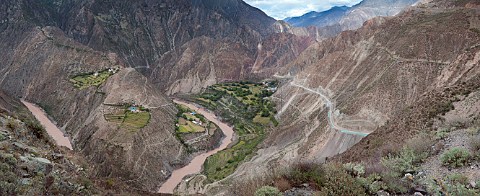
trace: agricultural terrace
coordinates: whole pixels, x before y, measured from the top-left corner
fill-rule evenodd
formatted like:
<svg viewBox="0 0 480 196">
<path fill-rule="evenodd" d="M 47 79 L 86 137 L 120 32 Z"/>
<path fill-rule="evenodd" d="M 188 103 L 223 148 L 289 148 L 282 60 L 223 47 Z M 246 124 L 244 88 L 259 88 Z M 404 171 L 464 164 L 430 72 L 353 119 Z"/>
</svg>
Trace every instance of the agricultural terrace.
<svg viewBox="0 0 480 196">
<path fill-rule="evenodd" d="M 177 104 L 178 111 L 177 116 L 177 118 L 176 129 L 178 133 L 196 133 L 205 132 L 209 123 L 204 116 L 193 111 L 187 107 L 183 105 Z"/>
<path fill-rule="evenodd" d="M 243 82 L 232 82 L 214 85 L 209 87 L 205 93 L 199 95 L 194 98 L 196 102 L 208 108 L 221 116 L 223 120 L 234 126 L 234 130 L 238 137 L 238 142 L 230 148 L 217 153 L 207 158 L 204 167 L 204 172 L 209 182 L 220 180 L 233 173 L 240 163 L 253 157 L 258 144 L 264 139 L 266 127 L 276 126 L 278 123 L 274 117 L 276 113 L 274 104 L 269 98 L 277 89 L 277 81 L 268 81 L 263 83 Z"/>
<path fill-rule="evenodd" d="M 116 73 L 120 69 L 116 68 L 110 68 L 97 72 L 83 73 L 75 76 L 70 79 L 70 83 L 71 81 L 75 87 L 81 90 L 93 86 L 97 86 L 97 87 L 104 83 L 109 77 Z"/>
<path fill-rule="evenodd" d="M 106 113 L 104 114 L 104 118 L 109 122 L 118 124 L 119 127 L 134 131 L 135 131 L 144 127 L 149 123 L 151 116 L 150 111 L 142 106 L 138 106 L 130 104 L 120 104 L 118 105 L 107 105 Z"/>
</svg>

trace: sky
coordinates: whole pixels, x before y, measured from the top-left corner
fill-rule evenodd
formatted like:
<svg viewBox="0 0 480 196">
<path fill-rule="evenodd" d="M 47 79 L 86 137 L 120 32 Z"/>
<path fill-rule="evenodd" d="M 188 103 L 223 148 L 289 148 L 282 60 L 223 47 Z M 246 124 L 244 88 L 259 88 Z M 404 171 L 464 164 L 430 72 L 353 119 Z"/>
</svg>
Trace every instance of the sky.
<svg viewBox="0 0 480 196">
<path fill-rule="evenodd" d="M 329 9 L 334 6 L 340 6 L 344 5 L 351 6 L 361 2 L 361 0 L 243 0 L 251 5 L 260 9 L 270 16 L 274 18 L 279 20 L 284 19 L 288 17 L 300 16 L 311 11 L 324 11 Z"/>
</svg>

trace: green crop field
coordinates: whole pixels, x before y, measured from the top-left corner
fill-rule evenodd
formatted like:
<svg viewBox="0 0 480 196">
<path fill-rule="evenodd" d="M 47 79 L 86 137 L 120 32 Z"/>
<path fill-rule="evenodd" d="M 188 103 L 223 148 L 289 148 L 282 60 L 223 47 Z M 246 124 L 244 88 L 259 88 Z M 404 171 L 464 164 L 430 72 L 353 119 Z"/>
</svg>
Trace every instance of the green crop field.
<svg viewBox="0 0 480 196">
<path fill-rule="evenodd" d="M 122 125 L 123 126 L 127 126 L 135 128 L 141 128 L 145 127 L 148 123 L 150 119 L 150 113 L 148 112 L 141 112 L 135 113 L 128 111 L 127 111 L 123 122 Z"/>
<path fill-rule="evenodd" d="M 105 70 L 97 73 L 99 74 L 96 77 L 94 73 L 78 75 L 70 79 L 70 83 L 71 81 L 75 87 L 82 90 L 92 86 L 99 86 L 105 82 L 113 73 L 108 71 L 109 70 Z"/>
<path fill-rule="evenodd" d="M 129 130 L 136 130 L 140 129 L 144 127 L 149 123 L 151 116 L 149 110 L 144 108 L 140 105 L 140 111 L 138 112 L 133 112 L 127 109 L 125 109 L 130 107 L 127 103 L 126 105 L 110 106 L 116 108 L 116 112 L 109 114 L 104 114 L 104 116 L 105 120 L 109 122 L 118 124 L 120 127 L 125 128 Z"/>
<path fill-rule="evenodd" d="M 186 119 L 181 118 L 180 120 L 179 118 L 179 125 L 178 132 L 181 133 L 195 133 L 204 132 L 205 130 L 205 128 L 201 126 L 197 125 L 190 121 L 184 120 Z"/>
<path fill-rule="evenodd" d="M 254 156 L 258 144 L 263 141 L 265 134 L 265 128 L 271 126 L 276 126 L 278 123 L 274 117 L 276 113 L 274 103 L 268 98 L 274 93 L 268 89 L 276 87 L 276 82 L 261 83 L 243 82 L 231 82 L 229 83 L 217 84 L 210 87 L 206 92 L 195 97 L 195 100 L 200 104 L 219 114 L 227 122 L 234 125 L 234 129 L 238 137 L 238 142 L 230 148 L 226 149 L 208 157 L 204 165 L 204 169 L 203 173 L 207 176 L 207 180 L 211 182 L 223 179 L 234 172 L 238 165 Z"/>
</svg>

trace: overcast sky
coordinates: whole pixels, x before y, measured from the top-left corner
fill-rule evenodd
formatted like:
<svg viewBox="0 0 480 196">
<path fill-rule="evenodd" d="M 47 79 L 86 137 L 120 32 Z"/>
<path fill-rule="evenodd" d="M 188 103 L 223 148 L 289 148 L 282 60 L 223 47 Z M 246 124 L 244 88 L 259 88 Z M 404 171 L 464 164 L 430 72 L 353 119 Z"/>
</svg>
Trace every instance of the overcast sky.
<svg viewBox="0 0 480 196">
<path fill-rule="evenodd" d="M 276 19 L 283 19 L 287 17 L 300 16 L 308 12 L 313 11 L 322 11 L 327 10 L 334 6 L 338 6 L 345 5 L 350 6 L 361 2 L 361 0 L 244 0 L 249 4 L 262 10 L 267 14 L 272 17 Z"/>
</svg>

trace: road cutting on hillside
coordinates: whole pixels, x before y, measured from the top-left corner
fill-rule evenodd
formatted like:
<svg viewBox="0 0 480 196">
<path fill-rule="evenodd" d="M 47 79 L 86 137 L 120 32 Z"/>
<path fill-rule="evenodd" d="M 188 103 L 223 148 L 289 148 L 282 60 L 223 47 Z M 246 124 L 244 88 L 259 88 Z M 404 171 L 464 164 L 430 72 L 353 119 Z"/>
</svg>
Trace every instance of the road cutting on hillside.
<svg viewBox="0 0 480 196">
<path fill-rule="evenodd" d="M 335 106 L 328 96 L 317 90 L 312 89 L 307 87 L 303 85 L 297 84 L 292 81 L 290 84 L 292 86 L 298 87 L 315 94 L 319 95 L 324 102 L 326 106 L 328 109 L 327 115 L 328 115 L 327 119 L 328 123 L 331 128 L 339 131 L 346 134 L 362 136 L 363 137 L 367 136 L 370 133 L 359 131 L 349 130 L 345 128 L 339 126 L 335 121 L 333 113 L 335 110 Z"/>
</svg>

